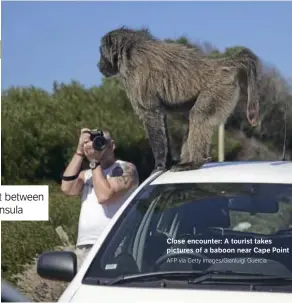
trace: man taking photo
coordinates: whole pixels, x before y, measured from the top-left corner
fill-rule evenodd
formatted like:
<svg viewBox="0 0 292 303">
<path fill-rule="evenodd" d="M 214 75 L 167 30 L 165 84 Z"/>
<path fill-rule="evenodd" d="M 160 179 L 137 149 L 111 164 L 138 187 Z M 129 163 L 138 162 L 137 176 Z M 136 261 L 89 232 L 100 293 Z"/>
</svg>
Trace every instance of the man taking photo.
<svg viewBox="0 0 292 303">
<path fill-rule="evenodd" d="M 76 247 L 76 253 L 81 264 L 89 251 L 111 219 L 120 207 L 139 185 L 139 179 L 136 167 L 132 163 L 116 159 L 115 154 L 115 143 L 108 131 L 92 130 L 85 128 L 81 132 L 77 149 L 63 175 L 61 188 L 64 193 L 71 196 L 81 194 L 81 207 L 79 219 L 78 232 Z M 81 166 L 85 157 L 90 161 L 90 169 L 84 170 L 80 172 Z"/>
</svg>

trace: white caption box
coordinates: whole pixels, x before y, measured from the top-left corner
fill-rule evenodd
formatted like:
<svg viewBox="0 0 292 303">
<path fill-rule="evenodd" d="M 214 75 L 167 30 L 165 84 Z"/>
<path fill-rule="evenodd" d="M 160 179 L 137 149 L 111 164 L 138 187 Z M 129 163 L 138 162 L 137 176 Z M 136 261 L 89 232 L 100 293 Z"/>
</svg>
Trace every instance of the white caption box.
<svg viewBox="0 0 292 303">
<path fill-rule="evenodd" d="M 0 221 L 49 221 L 49 189 L 47 185 L 35 186 L 30 186 L 26 185 L 20 186 L 9 185 L 7 186 L 0 186 Z"/>
</svg>

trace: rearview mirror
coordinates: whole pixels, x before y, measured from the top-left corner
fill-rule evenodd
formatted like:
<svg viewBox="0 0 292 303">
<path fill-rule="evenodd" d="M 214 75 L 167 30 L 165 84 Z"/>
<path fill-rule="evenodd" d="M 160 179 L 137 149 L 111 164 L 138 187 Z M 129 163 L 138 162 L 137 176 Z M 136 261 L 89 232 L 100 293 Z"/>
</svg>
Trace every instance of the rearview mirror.
<svg viewBox="0 0 292 303">
<path fill-rule="evenodd" d="M 38 275 L 45 279 L 61 281 L 68 282 L 72 281 L 77 272 L 77 257 L 74 252 L 66 251 L 57 251 L 53 252 L 46 252 L 40 255 L 37 265 L 37 271 Z"/>
<path fill-rule="evenodd" d="M 279 209 L 279 206 L 277 200 L 272 196 L 269 197 L 261 195 L 254 196 L 248 195 L 239 195 L 241 196 L 231 197 L 228 202 L 228 206 L 230 210 L 246 212 L 255 213 L 277 213 Z"/>
</svg>

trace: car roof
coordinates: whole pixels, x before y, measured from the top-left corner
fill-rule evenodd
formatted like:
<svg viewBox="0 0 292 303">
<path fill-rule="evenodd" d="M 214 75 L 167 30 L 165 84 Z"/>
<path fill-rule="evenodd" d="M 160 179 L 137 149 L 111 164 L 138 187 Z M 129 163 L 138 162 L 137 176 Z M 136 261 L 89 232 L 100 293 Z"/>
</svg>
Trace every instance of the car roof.
<svg viewBox="0 0 292 303">
<path fill-rule="evenodd" d="M 232 161 L 230 162 L 211 162 L 206 164 L 199 169 L 195 170 L 175 172 L 167 171 L 161 174 L 150 183 L 151 185 L 158 184 L 189 183 L 277 183 L 292 184 L 292 161 Z"/>
</svg>

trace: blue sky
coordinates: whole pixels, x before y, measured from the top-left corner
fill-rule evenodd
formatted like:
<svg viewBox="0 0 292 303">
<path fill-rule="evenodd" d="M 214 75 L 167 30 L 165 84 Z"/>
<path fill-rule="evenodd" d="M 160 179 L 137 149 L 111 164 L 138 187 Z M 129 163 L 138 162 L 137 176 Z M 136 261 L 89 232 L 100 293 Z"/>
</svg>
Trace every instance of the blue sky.
<svg viewBox="0 0 292 303">
<path fill-rule="evenodd" d="M 291 37 L 292 21 L 292 2 L 2 2 L 2 90 L 12 86 L 25 86 L 32 85 L 46 89 L 51 90 L 53 81 L 69 83 L 72 79 L 79 81 L 87 87 L 100 84 L 102 77 L 96 66 L 99 56 L 99 45 L 100 39 L 106 32 L 123 25 L 130 27 L 148 27 L 153 34 L 159 38 L 176 38 L 182 35 L 187 35 L 192 41 L 208 41 L 221 50 L 229 46 L 242 45 L 249 47 L 254 51 L 264 60 L 276 66 L 285 77 L 292 78 L 292 41 Z"/>
</svg>

